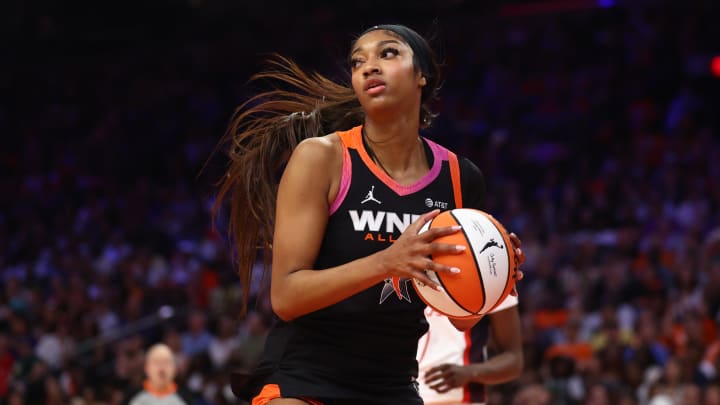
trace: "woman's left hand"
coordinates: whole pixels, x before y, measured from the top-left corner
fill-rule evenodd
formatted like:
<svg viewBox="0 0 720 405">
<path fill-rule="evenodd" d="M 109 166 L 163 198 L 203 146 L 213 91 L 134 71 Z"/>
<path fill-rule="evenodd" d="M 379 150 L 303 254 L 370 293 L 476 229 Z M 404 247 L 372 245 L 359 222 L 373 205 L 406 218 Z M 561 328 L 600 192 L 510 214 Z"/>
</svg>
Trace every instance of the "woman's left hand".
<svg viewBox="0 0 720 405">
<path fill-rule="evenodd" d="M 513 245 L 515 251 L 515 255 L 518 261 L 518 267 L 524 263 L 526 258 L 521 248 L 522 243 L 518 236 L 513 232 L 509 233 L 509 237 Z M 519 281 L 523 279 L 524 275 L 522 271 L 518 269 L 516 275 L 516 281 Z"/>
</svg>

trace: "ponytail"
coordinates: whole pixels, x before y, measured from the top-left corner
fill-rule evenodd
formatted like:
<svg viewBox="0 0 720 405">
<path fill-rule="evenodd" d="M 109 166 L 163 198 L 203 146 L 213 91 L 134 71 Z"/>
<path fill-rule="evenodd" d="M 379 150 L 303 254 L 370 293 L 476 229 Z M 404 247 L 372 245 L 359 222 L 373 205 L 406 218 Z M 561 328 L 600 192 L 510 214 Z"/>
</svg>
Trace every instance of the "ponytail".
<svg viewBox="0 0 720 405">
<path fill-rule="evenodd" d="M 223 140 L 227 147 L 230 160 L 224 176 L 220 181 L 217 198 L 212 208 L 212 216 L 216 218 L 226 199 L 229 204 L 228 234 L 234 249 L 234 264 L 241 281 L 243 295 L 241 313 L 246 314 L 252 276 L 252 268 L 257 257 L 258 249 L 262 249 L 265 268 L 270 266 L 277 186 L 277 178 L 295 147 L 304 139 L 351 128 L 362 123 L 364 114 L 351 87 L 341 85 L 317 73 L 307 74 L 289 59 L 277 55 L 269 60 L 270 69 L 255 75 L 250 80 L 269 80 L 281 86 L 254 96 L 237 108 L 231 119 Z"/>
</svg>

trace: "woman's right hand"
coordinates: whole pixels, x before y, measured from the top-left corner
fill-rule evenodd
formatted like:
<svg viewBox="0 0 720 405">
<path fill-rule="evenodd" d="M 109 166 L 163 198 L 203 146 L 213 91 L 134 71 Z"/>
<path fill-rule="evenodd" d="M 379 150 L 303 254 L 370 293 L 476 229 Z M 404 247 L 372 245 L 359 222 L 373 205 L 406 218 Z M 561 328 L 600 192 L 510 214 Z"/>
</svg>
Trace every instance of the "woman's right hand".
<svg viewBox="0 0 720 405">
<path fill-rule="evenodd" d="M 402 234 L 390 247 L 378 252 L 381 267 L 387 273 L 388 277 L 413 278 L 424 284 L 432 287 L 439 291 L 443 288 L 426 275 L 425 270 L 429 270 L 437 272 L 459 273 L 460 269 L 433 262 L 430 257 L 439 254 L 461 254 L 466 248 L 462 245 L 445 244 L 434 242 L 437 238 L 458 232 L 462 228 L 458 226 L 432 228 L 420 234 L 420 229 L 428 222 L 440 213 L 440 210 L 434 210 L 421 216 L 409 226 Z"/>
</svg>

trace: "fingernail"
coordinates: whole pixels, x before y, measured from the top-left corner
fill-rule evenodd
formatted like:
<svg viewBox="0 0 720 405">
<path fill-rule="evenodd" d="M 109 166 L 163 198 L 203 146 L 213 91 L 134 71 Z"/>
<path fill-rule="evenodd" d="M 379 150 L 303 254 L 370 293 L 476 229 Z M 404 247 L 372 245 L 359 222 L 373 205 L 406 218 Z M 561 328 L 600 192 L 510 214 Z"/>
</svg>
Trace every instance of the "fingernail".
<svg viewBox="0 0 720 405">
<path fill-rule="evenodd" d="M 462 229 L 462 226 L 456 225 L 454 226 L 453 226 L 450 228 L 454 231 L 458 231 Z"/>
<path fill-rule="evenodd" d="M 442 286 L 438 285 L 437 284 L 436 289 L 439 292 L 443 292 L 445 291 Z"/>
<path fill-rule="evenodd" d="M 451 273 L 455 273 L 456 274 L 461 272 L 461 269 L 456 267 L 451 267 L 450 270 Z"/>
<path fill-rule="evenodd" d="M 462 245 L 456 245 L 455 247 L 456 251 L 461 252 L 466 250 L 466 246 Z"/>
</svg>

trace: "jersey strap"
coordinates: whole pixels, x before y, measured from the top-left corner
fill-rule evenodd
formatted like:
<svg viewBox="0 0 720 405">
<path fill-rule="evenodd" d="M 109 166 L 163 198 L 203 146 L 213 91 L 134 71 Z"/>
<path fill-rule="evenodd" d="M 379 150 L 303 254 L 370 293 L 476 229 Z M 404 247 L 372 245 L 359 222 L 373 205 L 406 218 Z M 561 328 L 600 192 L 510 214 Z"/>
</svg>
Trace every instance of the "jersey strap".
<svg viewBox="0 0 720 405">
<path fill-rule="evenodd" d="M 459 165 L 458 158 L 456 154 L 448 150 L 448 157 L 452 182 L 455 205 L 456 208 L 462 208 L 462 191 L 460 179 L 460 170 Z"/>
</svg>

